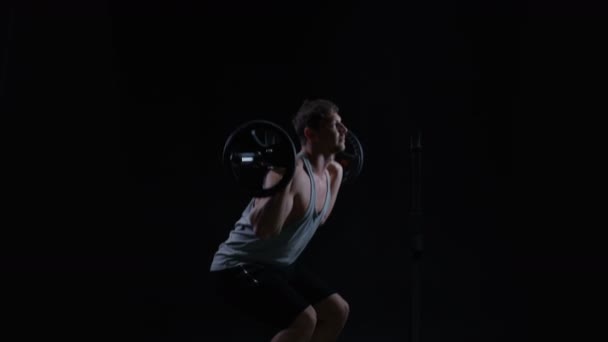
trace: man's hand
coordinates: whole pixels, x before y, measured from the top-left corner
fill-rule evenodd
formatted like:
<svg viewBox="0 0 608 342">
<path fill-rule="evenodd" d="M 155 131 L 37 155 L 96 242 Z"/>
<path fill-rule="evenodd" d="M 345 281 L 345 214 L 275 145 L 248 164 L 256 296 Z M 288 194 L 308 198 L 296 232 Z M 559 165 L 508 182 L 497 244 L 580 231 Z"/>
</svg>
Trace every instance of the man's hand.
<svg viewBox="0 0 608 342">
<path fill-rule="evenodd" d="M 284 167 L 272 167 L 268 169 L 271 170 L 276 173 L 277 173 L 282 176 L 286 173 L 287 169 Z"/>
<path fill-rule="evenodd" d="M 334 160 L 333 160 L 328 164 L 327 169 L 328 171 L 332 177 L 332 178 L 336 178 L 334 177 L 339 176 L 341 180 L 343 173 L 343 166 L 339 163 Z"/>
<path fill-rule="evenodd" d="M 335 161 L 331 161 L 327 166 L 327 170 L 330 176 L 331 195 L 329 209 L 325 216 L 322 220 L 321 224 L 324 224 L 327 219 L 332 211 L 340 188 L 342 182 L 343 176 L 343 166 L 339 163 Z"/>
</svg>

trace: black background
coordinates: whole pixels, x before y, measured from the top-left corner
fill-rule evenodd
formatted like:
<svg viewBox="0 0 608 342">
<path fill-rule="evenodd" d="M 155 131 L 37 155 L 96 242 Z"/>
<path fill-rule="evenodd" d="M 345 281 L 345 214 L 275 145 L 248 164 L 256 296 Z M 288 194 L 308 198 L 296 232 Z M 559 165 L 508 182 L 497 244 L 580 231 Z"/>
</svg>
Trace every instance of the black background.
<svg viewBox="0 0 608 342">
<path fill-rule="evenodd" d="M 282 2 L 202 2 L 182 1 L 10 3 L 3 5 L 2 76 L 5 190 L 2 261 L 4 323 L 20 334 L 114 340 L 262 341 L 269 333 L 219 303 L 209 292 L 206 272 L 214 252 L 247 202 L 222 168 L 220 158 L 225 139 L 240 122 L 263 117 L 289 128 L 291 118 L 304 99 L 327 98 L 337 103 L 343 120 L 364 144 L 366 164 L 358 182 L 343 189 L 328 224 L 320 230 L 302 258 L 335 286 L 350 303 L 352 314 L 343 334 L 343 341 L 409 341 L 410 256 L 408 226 L 410 199 L 409 139 L 417 130 L 423 133 L 425 240 L 423 287 L 423 341 L 508 341 L 543 340 L 553 336 L 574 338 L 592 337 L 592 324 L 603 322 L 601 295 L 606 256 L 600 241 L 590 234 L 601 225 L 590 216 L 601 208 L 582 191 L 600 193 L 575 171 L 594 170 L 597 157 L 585 158 L 598 137 L 582 112 L 602 114 L 589 99 L 600 94 L 602 12 L 595 8 L 504 3 L 434 1 L 418 3 L 372 1 Z"/>
</svg>

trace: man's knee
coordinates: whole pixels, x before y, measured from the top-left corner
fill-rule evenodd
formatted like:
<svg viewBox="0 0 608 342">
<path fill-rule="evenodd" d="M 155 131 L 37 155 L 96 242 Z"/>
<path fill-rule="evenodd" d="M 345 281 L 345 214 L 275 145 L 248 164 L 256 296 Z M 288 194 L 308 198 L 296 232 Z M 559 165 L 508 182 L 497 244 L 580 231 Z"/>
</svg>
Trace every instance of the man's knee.
<svg viewBox="0 0 608 342">
<path fill-rule="evenodd" d="M 295 318 L 290 327 L 301 331 L 304 333 L 312 335 L 315 329 L 317 322 L 317 314 L 315 310 L 312 306 L 309 306 L 304 310 Z"/>
<path fill-rule="evenodd" d="M 347 320 L 350 313 L 350 307 L 349 303 L 342 299 L 341 306 L 341 311 L 344 322 L 345 321 Z"/>
<path fill-rule="evenodd" d="M 338 296 L 338 298 L 336 301 L 336 314 L 340 322 L 343 324 L 346 322 L 350 313 L 350 307 L 349 303 L 344 300 L 341 296 Z"/>
<path fill-rule="evenodd" d="M 350 307 L 349 303 L 344 300 L 339 294 L 333 294 L 324 300 L 315 305 L 319 320 L 322 321 L 335 322 L 342 325 L 345 323 L 348 318 L 350 311 Z"/>
</svg>

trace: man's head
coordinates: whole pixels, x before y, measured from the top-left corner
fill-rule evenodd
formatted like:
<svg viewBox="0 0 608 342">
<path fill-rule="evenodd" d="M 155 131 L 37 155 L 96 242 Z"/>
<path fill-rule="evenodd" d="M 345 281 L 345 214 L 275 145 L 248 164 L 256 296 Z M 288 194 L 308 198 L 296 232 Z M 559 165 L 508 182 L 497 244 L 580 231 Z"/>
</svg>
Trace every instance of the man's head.
<svg viewBox="0 0 608 342">
<path fill-rule="evenodd" d="M 339 108 L 331 101 L 322 99 L 312 100 L 313 101 L 306 100 L 302 105 L 296 114 L 293 120 L 293 124 L 303 146 L 309 142 L 322 144 L 329 148 L 328 152 L 333 153 L 340 151 L 344 149 L 344 137 L 347 131 L 346 127 L 342 124 L 340 115 L 338 114 Z"/>
</svg>

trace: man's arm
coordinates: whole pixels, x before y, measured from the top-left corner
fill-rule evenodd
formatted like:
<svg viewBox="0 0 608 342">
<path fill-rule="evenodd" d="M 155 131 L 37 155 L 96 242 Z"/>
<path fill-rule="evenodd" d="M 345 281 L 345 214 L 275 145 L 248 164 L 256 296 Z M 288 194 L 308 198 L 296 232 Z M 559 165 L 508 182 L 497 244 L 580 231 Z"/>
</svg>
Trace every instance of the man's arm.
<svg viewBox="0 0 608 342">
<path fill-rule="evenodd" d="M 293 178 L 285 188 L 281 190 L 277 193 L 270 197 L 255 198 L 254 208 L 251 213 L 251 220 L 255 234 L 260 238 L 265 239 L 279 234 L 287 218 L 293 207 L 294 195 L 292 188 Z M 264 186 L 270 187 L 279 182 L 283 176 L 281 172 L 277 172 L 270 170 L 266 176 Z"/>
<path fill-rule="evenodd" d="M 342 181 L 343 177 L 343 169 L 342 165 L 335 161 L 333 161 L 328 165 L 327 170 L 330 176 L 330 183 L 331 195 L 329 208 L 326 214 L 321 221 L 321 225 L 323 225 L 331 213 L 333 209 Z"/>
</svg>

